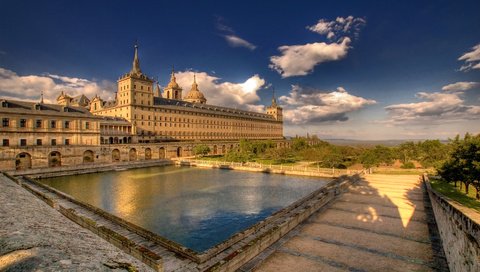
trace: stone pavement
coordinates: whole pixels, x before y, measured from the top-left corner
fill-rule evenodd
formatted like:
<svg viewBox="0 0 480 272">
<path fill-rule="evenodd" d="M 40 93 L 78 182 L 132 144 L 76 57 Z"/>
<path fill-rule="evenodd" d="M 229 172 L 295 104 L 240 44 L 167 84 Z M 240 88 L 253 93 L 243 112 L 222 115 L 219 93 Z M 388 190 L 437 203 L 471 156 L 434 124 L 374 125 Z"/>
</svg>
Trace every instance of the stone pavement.
<svg viewBox="0 0 480 272">
<path fill-rule="evenodd" d="M 102 239 L 93 233 L 79 226 L 68 219 L 26 190 L 13 182 L 0 173 L 0 271 L 130 271 L 134 269 L 138 271 L 154 271 L 151 268 Z"/>
<path fill-rule="evenodd" d="M 257 261 L 255 271 L 270 271 L 274 272 L 289 271 L 448 271 L 440 244 L 437 239 L 436 228 L 429 203 L 425 198 L 424 191 L 417 175 L 369 175 L 362 181 L 351 187 L 348 192 L 343 195 L 326 209 L 315 214 L 272 247 L 270 254 L 263 257 L 263 261 Z"/>
</svg>

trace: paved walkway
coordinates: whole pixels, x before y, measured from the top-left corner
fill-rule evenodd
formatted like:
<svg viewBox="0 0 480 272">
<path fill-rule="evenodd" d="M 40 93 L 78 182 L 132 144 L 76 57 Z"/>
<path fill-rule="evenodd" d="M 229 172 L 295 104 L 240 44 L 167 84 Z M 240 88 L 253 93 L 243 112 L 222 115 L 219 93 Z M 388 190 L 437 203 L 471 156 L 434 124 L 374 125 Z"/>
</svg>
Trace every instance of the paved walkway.
<svg viewBox="0 0 480 272">
<path fill-rule="evenodd" d="M 138 271 L 153 271 L 151 268 L 102 239 L 93 233 L 79 226 L 68 219 L 26 190 L 0 174 L 0 271 L 130 271 L 134 268 Z"/>
<path fill-rule="evenodd" d="M 270 271 L 274 272 L 287 271 L 448 271 L 442 258 L 436 253 L 439 247 L 436 242 L 432 245 L 429 224 L 434 234 L 436 228 L 432 229 L 430 207 L 424 205 L 424 193 L 418 176 L 368 175 L 366 179 L 354 186 L 326 209 L 315 214 L 306 222 L 298 227 L 277 243 L 272 253 L 257 267 L 255 271 Z"/>
</svg>

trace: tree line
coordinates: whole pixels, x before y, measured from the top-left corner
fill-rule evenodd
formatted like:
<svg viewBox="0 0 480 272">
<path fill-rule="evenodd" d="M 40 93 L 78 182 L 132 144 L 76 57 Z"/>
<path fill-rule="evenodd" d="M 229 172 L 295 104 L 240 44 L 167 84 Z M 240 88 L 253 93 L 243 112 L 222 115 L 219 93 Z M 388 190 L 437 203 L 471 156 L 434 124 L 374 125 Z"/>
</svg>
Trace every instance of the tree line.
<svg viewBox="0 0 480 272">
<path fill-rule="evenodd" d="M 314 138 L 308 138 L 297 137 L 292 140 L 290 147 L 285 147 L 277 148 L 274 142 L 267 140 L 262 141 L 244 140 L 240 140 L 239 148 L 235 150 L 231 150 L 225 154 L 224 159 L 228 161 L 239 162 L 243 162 L 263 160 L 268 160 L 275 164 L 293 163 L 299 161 L 308 161 L 315 162 L 319 167 L 344 169 L 350 167 L 355 164 L 362 164 L 364 168 L 392 165 L 397 160 L 401 162 L 403 168 L 415 168 L 414 162 L 418 162 L 425 168 L 440 166 L 447 158 L 450 149 L 449 145 L 443 143 L 438 140 L 428 140 L 416 142 L 410 141 L 406 142 L 394 147 L 381 145 L 371 146 L 344 146 L 336 145 Z M 206 145 L 199 145 L 194 148 L 194 153 L 198 155 L 207 155 L 210 151 Z M 309 145 L 307 141 L 312 141 L 316 144 Z"/>
</svg>

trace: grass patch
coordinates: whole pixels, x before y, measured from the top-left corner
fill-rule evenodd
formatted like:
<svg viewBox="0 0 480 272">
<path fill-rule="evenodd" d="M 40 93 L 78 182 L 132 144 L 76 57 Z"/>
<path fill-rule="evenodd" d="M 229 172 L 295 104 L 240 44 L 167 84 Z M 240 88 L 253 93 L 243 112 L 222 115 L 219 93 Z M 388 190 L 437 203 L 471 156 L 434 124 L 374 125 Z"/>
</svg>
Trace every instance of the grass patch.
<svg viewBox="0 0 480 272">
<path fill-rule="evenodd" d="M 461 204 L 467 207 L 480 211 L 480 201 L 476 200 L 475 197 L 476 189 L 472 186 L 469 187 L 469 195 L 465 195 L 465 186 L 461 186 L 464 188 L 460 192 L 459 182 L 456 188 L 453 183 L 448 183 L 441 180 L 431 179 L 431 184 L 434 189 L 440 193 Z"/>
</svg>

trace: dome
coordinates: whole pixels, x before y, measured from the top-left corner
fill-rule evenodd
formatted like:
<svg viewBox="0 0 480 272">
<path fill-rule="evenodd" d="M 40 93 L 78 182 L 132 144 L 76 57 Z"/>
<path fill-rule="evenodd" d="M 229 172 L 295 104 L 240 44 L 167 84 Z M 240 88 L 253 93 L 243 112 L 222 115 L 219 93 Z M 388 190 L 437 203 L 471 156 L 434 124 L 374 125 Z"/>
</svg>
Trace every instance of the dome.
<svg viewBox="0 0 480 272">
<path fill-rule="evenodd" d="M 206 103 L 206 99 L 202 92 L 198 89 L 198 86 L 196 82 L 195 75 L 194 78 L 194 82 L 191 89 L 183 100 L 194 103 L 202 103 L 202 104 Z"/>
</svg>

